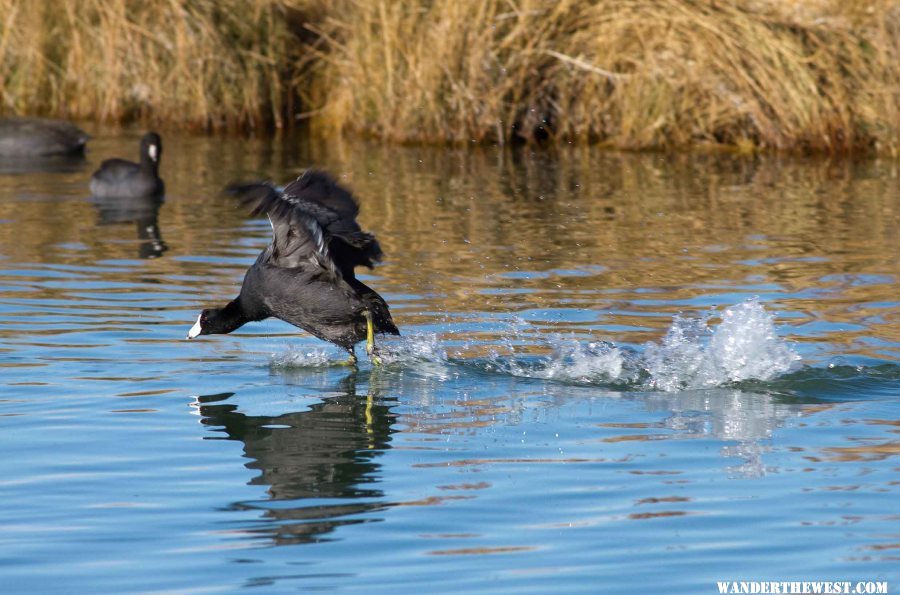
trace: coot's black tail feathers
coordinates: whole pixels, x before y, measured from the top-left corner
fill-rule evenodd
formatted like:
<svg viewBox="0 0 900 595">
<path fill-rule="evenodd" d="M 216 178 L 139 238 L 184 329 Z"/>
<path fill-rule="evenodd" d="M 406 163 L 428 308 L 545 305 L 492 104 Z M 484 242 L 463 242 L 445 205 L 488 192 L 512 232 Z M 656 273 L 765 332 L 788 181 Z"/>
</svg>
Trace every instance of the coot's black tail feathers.
<svg viewBox="0 0 900 595">
<path fill-rule="evenodd" d="M 375 322 L 377 328 L 377 332 L 384 334 L 401 335 L 399 328 L 395 324 L 388 313 L 387 317 L 379 318 L 381 319 L 376 318 Z"/>
<path fill-rule="evenodd" d="M 369 302 L 373 305 L 373 321 L 375 325 L 376 332 L 384 334 L 401 335 L 400 331 L 393 321 L 388 307 L 385 301 L 378 295 L 378 300 Z"/>
<path fill-rule="evenodd" d="M 359 264 L 372 268 L 374 264 L 382 261 L 384 255 L 380 245 L 374 235 L 360 231 L 353 234 L 348 238 L 344 238 L 353 246 L 359 249 L 361 255 L 365 260 L 360 262 Z"/>
<path fill-rule="evenodd" d="M 388 306 L 384 299 L 375 291 L 358 280 L 354 279 L 348 282 L 360 298 L 365 302 L 367 307 L 373 316 L 373 320 L 376 332 L 384 334 L 400 335 L 400 331 L 394 323 Z"/>
<path fill-rule="evenodd" d="M 360 230 L 354 223 L 355 229 L 337 229 L 333 226 L 328 227 L 328 231 L 332 236 L 331 246 L 333 250 L 345 257 L 355 266 L 361 265 L 370 268 L 383 259 L 384 254 L 376 238 L 371 234 Z"/>
</svg>

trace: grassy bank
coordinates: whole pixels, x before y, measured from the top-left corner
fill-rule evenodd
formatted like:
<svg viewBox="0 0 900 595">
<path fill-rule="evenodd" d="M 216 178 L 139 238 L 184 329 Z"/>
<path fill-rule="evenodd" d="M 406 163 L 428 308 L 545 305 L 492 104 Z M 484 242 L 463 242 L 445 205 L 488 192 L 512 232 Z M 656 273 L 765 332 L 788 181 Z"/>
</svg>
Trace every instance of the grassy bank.
<svg viewBox="0 0 900 595">
<path fill-rule="evenodd" d="M 534 0 L 333 0 L 249 0 L 46 1 L 0 0 L 0 99 L 3 111 L 118 120 L 141 119 L 207 128 L 281 125 L 305 118 L 319 134 L 363 134 L 398 142 L 450 143 L 531 141 L 590 142 L 635 149 L 695 146 L 837 152 L 861 151 L 898 152 L 900 141 L 900 3 L 888 0 L 808 0 L 780 1 L 644 0 L 562 1 Z"/>
<path fill-rule="evenodd" d="M 0 0 L 0 106 L 4 113 L 35 114 L 110 121 L 145 120 L 156 123 L 202 127 L 258 126 L 265 122 L 279 123 L 292 107 L 290 100 L 291 63 L 297 58 L 295 37 L 288 34 L 282 5 L 268 0 L 148 0 L 139 2 L 127 0 Z"/>
</svg>

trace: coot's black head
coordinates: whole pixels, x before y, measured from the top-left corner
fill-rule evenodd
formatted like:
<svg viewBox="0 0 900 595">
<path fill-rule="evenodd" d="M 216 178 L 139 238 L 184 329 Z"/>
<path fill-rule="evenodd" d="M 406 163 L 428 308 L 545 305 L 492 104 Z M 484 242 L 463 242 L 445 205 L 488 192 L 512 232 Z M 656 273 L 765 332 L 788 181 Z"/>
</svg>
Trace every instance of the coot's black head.
<svg viewBox="0 0 900 595">
<path fill-rule="evenodd" d="M 188 340 L 201 335 L 216 334 L 227 334 L 237 329 L 250 320 L 244 312 L 239 299 L 230 301 L 224 308 L 208 309 L 203 309 L 187 336 Z"/>
<path fill-rule="evenodd" d="M 162 147 L 161 137 L 156 132 L 148 132 L 142 137 L 140 145 L 141 159 L 149 159 L 153 164 L 158 165 L 161 157 Z"/>
<path fill-rule="evenodd" d="M 226 333 L 229 331 L 224 331 L 218 327 L 225 326 L 220 324 L 220 319 L 221 309 L 203 309 L 187 335 L 187 339 L 192 339 L 201 335 Z"/>
</svg>

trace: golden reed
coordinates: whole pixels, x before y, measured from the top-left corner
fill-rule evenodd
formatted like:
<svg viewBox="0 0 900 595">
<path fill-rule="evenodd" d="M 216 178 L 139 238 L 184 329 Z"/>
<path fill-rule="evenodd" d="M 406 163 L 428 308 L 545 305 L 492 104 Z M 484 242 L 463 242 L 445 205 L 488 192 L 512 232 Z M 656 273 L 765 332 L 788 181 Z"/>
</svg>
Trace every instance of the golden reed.
<svg viewBox="0 0 900 595">
<path fill-rule="evenodd" d="M 320 134 L 353 133 L 404 143 L 553 142 L 597 143 L 619 148 L 721 147 L 747 151 L 766 149 L 838 153 L 870 151 L 896 154 L 900 148 L 900 2 L 891 0 L 189 0 L 0 0 L 0 108 L 4 113 L 39 114 L 112 121 L 138 120 L 208 129 L 287 126 L 304 119 Z"/>
</svg>

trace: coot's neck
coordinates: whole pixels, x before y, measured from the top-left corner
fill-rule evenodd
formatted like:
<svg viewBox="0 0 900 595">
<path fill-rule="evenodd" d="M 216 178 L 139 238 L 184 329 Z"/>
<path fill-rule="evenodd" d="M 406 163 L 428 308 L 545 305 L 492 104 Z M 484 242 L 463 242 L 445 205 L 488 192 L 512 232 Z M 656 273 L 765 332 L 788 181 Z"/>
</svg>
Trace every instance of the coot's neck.
<svg viewBox="0 0 900 595">
<path fill-rule="evenodd" d="M 148 151 L 145 148 L 141 153 L 141 166 L 142 170 L 146 172 L 151 173 L 156 176 L 158 172 L 159 161 L 151 158 Z"/>
<path fill-rule="evenodd" d="M 244 311 L 240 303 L 239 298 L 235 298 L 224 307 L 210 315 L 205 326 L 208 330 L 208 334 L 226 334 L 232 332 L 246 323 L 252 320 Z"/>
</svg>

